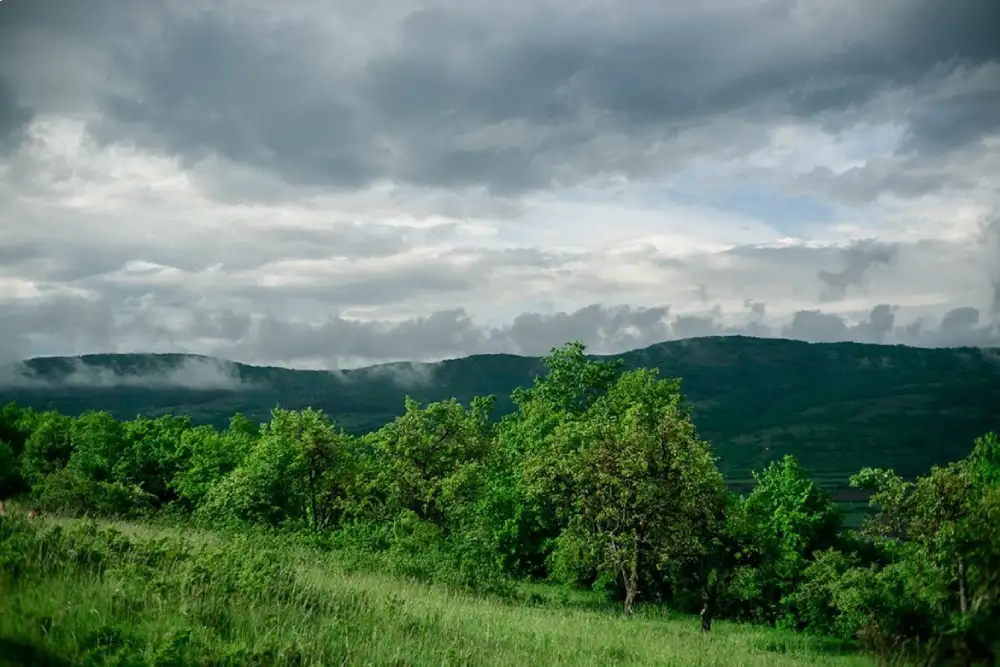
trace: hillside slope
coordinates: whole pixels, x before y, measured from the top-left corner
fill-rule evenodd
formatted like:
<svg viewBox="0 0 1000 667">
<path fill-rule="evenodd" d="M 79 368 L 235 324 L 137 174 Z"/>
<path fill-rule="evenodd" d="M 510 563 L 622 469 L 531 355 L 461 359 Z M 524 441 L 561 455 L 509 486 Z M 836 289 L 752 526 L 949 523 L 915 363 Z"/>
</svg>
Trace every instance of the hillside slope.
<svg viewBox="0 0 1000 667">
<path fill-rule="evenodd" d="M 666 376 L 681 377 L 701 433 L 715 444 L 723 470 L 736 482 L 747 479 L 749 472 L 786 453 L 794 453 L 824 486 L 841 487 L 848 474 L 865 465 L 892 467 L 906 475 L 920 474 L 934 464 L 957 459 L 969 452 L 974 437 L 1000 428 L 1000 354 L 997 350 L 916 348 L 854 344 L 811 344 L 788 340 L 735 337 L 713 337 L 663 343 L 622 355 L 628 367 L 656 367 Z M 508 396 L 515 387 L 529 384 L 543 368 L 540 359 L 506 355 L 481 355 L 431 364 L 392 364 L 335 373 L 251 366 L 186 355 L 95 355 L 78 358 L 41 358 L 26 362 L 32 381 L 0 385 L 0 400 L 73 414 L 101 408 L 120 418 L 171 413 L 190 415 L 194 421 L 222 426 L 238 411 L 262 422 L 276 403 L 288 408 L 319 407 L 353 433 L 375 429 L 402 412 L 405 394 L 423 402 L 455 397 L 465 403 L 475 395 L 495 394 L 501 415 L 512 407 Z"/>
</svg>

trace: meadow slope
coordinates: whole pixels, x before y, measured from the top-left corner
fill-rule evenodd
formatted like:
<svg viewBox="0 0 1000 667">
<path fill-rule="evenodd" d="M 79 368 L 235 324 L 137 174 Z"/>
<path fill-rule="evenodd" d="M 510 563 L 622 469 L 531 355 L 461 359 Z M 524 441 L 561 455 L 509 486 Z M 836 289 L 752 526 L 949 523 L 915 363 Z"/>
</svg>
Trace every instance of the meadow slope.
<svg viewBox="0 0 1000 667">
<path fill-rule="evenodd" d="M 30 525 L 21 519 L 0 519 L 0 551 L 10 572 L 13 547 L 27 546 L 17 577 L 0 579 L 0 665 L 68 666 L 97 664 L 174 666 L 277 665 L 495 666 L 500 667 L 618 665 L 678 667 L 864 667 L 874 664 L 841 642 L 757 626 L 720 622 L 707 637 L 698 630 L 698 619 L 672 613 L 660 607 L 641 608 L 633 618 L 622 617 L 620 607 L 558 593 L 557 589 L 538 585 L 518 603 L 475 596 L 372 572 L 370 557 L 363 570 L 359 559 L 260 534 L 224 534 L 124 523 L 49 520 Z"/>
</svg>

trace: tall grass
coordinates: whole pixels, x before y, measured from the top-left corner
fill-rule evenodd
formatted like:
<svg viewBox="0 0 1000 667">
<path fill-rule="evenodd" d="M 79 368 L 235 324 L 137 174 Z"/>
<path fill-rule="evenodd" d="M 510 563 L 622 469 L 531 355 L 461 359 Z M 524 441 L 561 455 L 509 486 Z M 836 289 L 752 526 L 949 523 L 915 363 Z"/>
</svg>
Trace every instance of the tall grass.
<svg viewBox="0 0 1000 667">
<path fill-rule="evenodd" d="M 350 665 L 437 666 L 614 665 L 731 667 L 870 666 L 869 660 L 826 640 L 754 626 L 718 623 L 709 636 L 700 633 L 696 619 L 672 616 L 661 608 L 640 609 L 633 618 L 623 618 L 617 608 L 601 608 L 537 587 L 520 602 L 474 596 L 438 585 L 429 585 L 364 570 L 358 559 L 315 549 L 281 536 L 200 533 L 134 524 L 98 525 L 92 522 L 28 522 L 11 517 L 0 519 L 0 665 L 155 665 L 159 667 L 190 665 Z"/>
</svg>

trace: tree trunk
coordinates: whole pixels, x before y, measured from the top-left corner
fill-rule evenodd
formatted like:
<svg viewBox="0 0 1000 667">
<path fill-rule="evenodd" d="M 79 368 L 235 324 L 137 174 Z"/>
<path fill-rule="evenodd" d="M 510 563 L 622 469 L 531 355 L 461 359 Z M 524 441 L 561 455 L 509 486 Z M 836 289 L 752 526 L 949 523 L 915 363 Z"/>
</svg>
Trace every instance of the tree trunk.
<svg viewBox="0 0 1000 667">
<path fill-rule="evenodd" d="M 968 595 L 967 570 L 963 558 L 959 557 L 958 562 L 959 596 L 960 610 L 963 615 L 968 613 L 969 608 Z"/>
<path fill-rule="evenodd" d="M 706 583 L 702 591 L 702 599 L 703 605 L 700 613 L 701 621 L 701 628 L 703 632 L 710 632 L 714 614 L 714 601 L 712 593 L 708 584 Z"/>
<path fill-rule="evenodd" d="M 634 541 L 630 572 L 625 582 L 626 589 L 625 604 L 625 615 L 632 615 L 635 601 L 638 593 L 639 567 L 638 540 Z"/>
<path fill-rule="evenodd" d="M 626 582 L 626 592 L 624 604 L 624 611 L 626 615 L 631 615 L 634 610 L 634 603 L 636 596 L 636 592 L 630 582 Z"/>
</svg>

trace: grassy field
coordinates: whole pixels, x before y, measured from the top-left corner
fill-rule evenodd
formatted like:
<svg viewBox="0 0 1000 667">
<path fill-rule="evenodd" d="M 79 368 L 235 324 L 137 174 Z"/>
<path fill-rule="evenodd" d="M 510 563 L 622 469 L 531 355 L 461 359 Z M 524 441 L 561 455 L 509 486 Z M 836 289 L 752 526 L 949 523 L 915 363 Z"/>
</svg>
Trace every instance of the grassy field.
<svg viewBox="0 0 1000 667">
<path fill-rule="evenodd" d="M 645 608 L 631 618 L 622 617 L 617 607 L 604 606 L 584 596 L 569 596 L 549 587 L 533 586 L 521 602 L 476 597 L 445 588 L 385 576 L 355 559 L 291 543 L 285 538 L 200 532 L 124 523 L 104 524 L 49 520 L 31 524 L 9 518 L 0 520 L 0 665 L 202 665 L 486 665 L 643 665 L 724 667 L 861 666 L 873 663 L 837 642 L 755 626 L 717 623 L 710 635 L 700 633 L 696 619 L 672 614 L 662 608 Z"/>
</svg>

